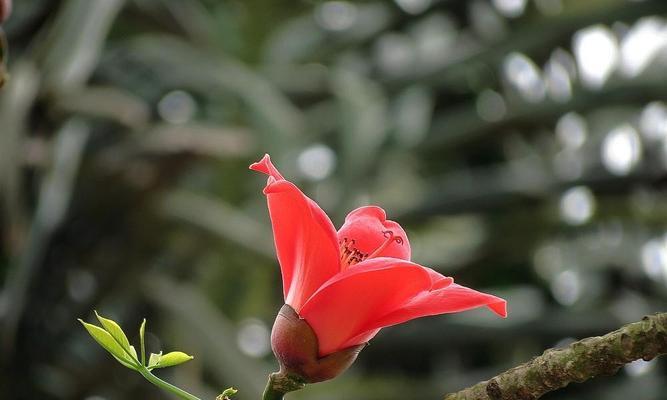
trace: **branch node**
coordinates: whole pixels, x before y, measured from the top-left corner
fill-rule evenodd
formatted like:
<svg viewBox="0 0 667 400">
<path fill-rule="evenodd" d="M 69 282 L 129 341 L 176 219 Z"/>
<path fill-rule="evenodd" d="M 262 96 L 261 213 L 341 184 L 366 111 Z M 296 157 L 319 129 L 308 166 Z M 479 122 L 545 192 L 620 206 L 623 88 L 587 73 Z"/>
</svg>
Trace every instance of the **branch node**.
<svg viewBox="0 0 667 400">
<path fill-rule="evenodd" d="M 490 399 L 495 400 L 500 400 L 502 395 L 502 392 L 500 387 L 495 379 L 492 379 L 487 383 L 486 388 L 486 392 Z"/>
</svg>

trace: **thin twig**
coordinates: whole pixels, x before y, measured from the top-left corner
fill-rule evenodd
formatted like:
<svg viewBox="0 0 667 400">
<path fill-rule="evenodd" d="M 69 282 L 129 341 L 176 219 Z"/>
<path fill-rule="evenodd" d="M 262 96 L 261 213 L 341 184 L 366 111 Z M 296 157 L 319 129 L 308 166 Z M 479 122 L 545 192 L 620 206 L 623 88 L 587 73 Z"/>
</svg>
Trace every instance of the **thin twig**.
<svg viewBox="0 0 667 400">
<path fill-rule="evenodd" d="M 615 331 L 600 337 L 591 337 L 576 342 L 565 348 L 547 350 L 540 356 L 526 363 L 511 369 L 489 380 L 452 394 L 446 395 L 445 400 L 530 400 L 539 398 L 546 393 L 563 387 L 572 382 L 582 382 L 597 376 L 614 374 L 623 365 L 638 359 L 650 360 L 657 356 L 667 353 L 667 312 L 644 317 L 641 321 L 626 325 Z"/>
<path fill-rule="evenodd" d="M 7 70 L 9 47 L 5 32 L 0 25 L 0 88 L 2 88 L 7 81 L 9 76 Z M 0 21 L 1 23 L 4 17 L 3 13 L 8 12 L 2 9 L 5 7 L 12 7 L 10 6 L 3 5 L 3 0 L 0 0 Z"/>
<path fill-rule="evenodd" d="M 302 379 L 291 374 L 282 371 L 270 374 L 262 399 L 265 400 L 282 400 L 285 394 L 290 392 L 299 390 L 304 388 L 306 384 Z"/>
</svg>

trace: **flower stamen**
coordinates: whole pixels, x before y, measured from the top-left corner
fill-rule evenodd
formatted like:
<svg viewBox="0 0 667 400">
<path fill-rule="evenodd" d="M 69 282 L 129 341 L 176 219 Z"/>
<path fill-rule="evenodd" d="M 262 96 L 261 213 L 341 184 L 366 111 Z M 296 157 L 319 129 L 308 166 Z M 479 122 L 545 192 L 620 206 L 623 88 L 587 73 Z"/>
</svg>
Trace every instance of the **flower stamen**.
<svg viewBox="0 0 667 400">
<path fill-rule="evenodd" d="M 377 248 L 370 256 L 369 254 L 369 258 L 373 258 L 377 256 L 390 245 L 392 241 L 394 241 L 399 244 L 403 244 L 403 239 L 399 236 L 394 235 L 393 231 L 390 230 L 382 232 L 386 239 L 381 246 Z"/>
<path fill-rule="evenodd" d="M 355 240 L 350 240 L 346 238 L 340 241 L 340 258 L 341 270 L 344 270 L 358 263 L 367 259 L 376 257 L 390 245 L 394 241 L 399 244 L 403 245 L 403 238 L 399 236 L 395 236 L 393 232 L 388 230 L 382 232 L 386 240 L 376 249 L 370 254 L 362 252 L 355 248 Z"/>
<path fill-rule="evenodd" d="M 340 243 L 340 255 L 341 270 L 345 270 L 351 266 L 360 262 L 367 258 L 367 254 L 362 253 L 354 247 L 355 241 L 344 238 Z"/>
</svg>

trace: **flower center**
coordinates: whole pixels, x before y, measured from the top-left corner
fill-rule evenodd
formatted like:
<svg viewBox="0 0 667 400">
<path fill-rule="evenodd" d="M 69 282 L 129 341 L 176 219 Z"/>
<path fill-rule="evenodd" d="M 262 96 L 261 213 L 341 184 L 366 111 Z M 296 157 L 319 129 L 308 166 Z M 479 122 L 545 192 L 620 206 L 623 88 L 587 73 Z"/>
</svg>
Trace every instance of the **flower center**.
<svg viewBox="0 0 667 400">
<path fill-rule="evenodd" d="M 340 259 L 341 271 L 346 269 L 358 263 L 367 259 L 376 257 L 390 245 L 394 241 L 399 244 L 403 245 L 403 239 L 399 236 L 394 235 L 393 231 L 388 230 L 382 232 L 385 238 L 384 242 L 377 248 L 369 254 L 360 251 L 356 248 L 354 239 L 345 238 L 339 242 L 340 246 Z"/>
</svg>

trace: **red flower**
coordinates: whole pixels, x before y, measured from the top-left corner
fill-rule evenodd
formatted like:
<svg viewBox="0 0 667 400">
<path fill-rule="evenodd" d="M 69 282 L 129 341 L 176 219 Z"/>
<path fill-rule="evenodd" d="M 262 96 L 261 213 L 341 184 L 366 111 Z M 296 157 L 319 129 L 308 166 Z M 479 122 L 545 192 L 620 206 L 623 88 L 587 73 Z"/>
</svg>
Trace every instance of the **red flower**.
<svg viewBox="0 0 667 400">
<path fill-rule="evenodd" d="M 337 232 L 325 212 L 312 200 L 303 194 L 295 185 L 284 178 L 271 162 L 269 155 L 265 155 L 260 161 L 251 165 L 250 169 L 270 175 L 264 193 L 267 198 L 277 254 L 281 268 L 285 301 L 312 329 L 316 335 L 318 356 L 323 357 L 367 342 L 376 335 L 381 328 L 425 316 L 464 311 L 484 305 L 500 316 L 506 317 L 506 303 L 503 299 L 476 291 L 453 283 L 453 279 L 410 261 L 411 251 L 406 233 L 398 223 L 386 219 L 384 210 L 375 206 L 361 207 L 348 214 L 342 227 Z"/>
</svg>

